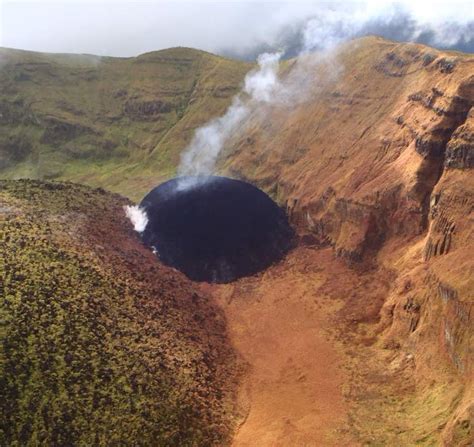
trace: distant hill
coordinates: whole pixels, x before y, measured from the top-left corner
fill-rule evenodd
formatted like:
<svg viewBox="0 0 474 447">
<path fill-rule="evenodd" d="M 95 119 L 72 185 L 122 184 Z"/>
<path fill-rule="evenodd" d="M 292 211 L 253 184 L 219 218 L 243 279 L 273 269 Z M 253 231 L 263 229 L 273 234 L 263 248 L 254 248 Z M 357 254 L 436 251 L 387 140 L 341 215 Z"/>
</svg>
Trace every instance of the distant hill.
<svg viewBox="0 0 474 447">
<path fill-rule="evenodd" d="M 137 199 L 162 179 L 173 175 L 180 153 L 192 136 L 194 129 L 225 110 L 231 99 L 240 89 L 243 76 L 253 65 L 220 57 L 201 51 L 185 48 L 177 48 L 149 53 L 133 58 L 115 58 L 84 55 L 46 54 L 1 48 L 0 54 L 0 178 L 28 177 L 42 179 L 67 179 L 104 187 Z"/>
</svg>

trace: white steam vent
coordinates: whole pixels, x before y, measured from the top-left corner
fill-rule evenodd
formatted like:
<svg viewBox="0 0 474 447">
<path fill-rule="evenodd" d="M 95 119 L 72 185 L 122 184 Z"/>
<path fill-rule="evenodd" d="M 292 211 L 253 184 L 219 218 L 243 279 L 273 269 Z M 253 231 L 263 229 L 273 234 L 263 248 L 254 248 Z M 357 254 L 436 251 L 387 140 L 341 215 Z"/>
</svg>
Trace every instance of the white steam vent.
<svg viewBox="0 0 474 447">
<path fill-rule="evenodd" d="M 142 233 L 145 229 L 145 228 L 148 223 L 148 217 L 144 209 L 137 205 L 131 206 L 125 206 L 124 209 L 127 217 L 132 223 L 136 232 Z"/>
</svg>

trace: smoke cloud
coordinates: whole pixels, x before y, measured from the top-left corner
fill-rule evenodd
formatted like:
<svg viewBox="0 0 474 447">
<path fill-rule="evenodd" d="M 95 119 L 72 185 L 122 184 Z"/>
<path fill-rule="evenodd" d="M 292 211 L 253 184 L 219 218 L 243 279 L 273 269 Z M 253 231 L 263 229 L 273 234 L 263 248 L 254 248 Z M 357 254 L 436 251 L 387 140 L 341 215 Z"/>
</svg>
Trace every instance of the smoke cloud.
<svg viewBox="0 0 474 447">
<path fill-rule="evenodd" d="M 262 18 L 262 31 L 249 46 L 244 40 L 243 45 L 221 46 L 216 52 L 232 57 L 252 60 L 262 51 L 271 51 L 275 49 L 283 49 L 283 58 L 292 58 L 305 51 L 322 49 L 332 46 L 342 40 L 370 35 L 378 35 L 392 40 L 422 43 L 434 47 L 474 53 L 474 9 L 471 2 L 411 2 L 407 0 L 396 2 L 378 1 L 344 2 L 318 2 L 310 4 L 282 4 L 267 18 Z"/>
<path fill-rule="evenodd" d="M 258 68 L 247 74 L 242 92 L 234 98 L 224 115 L 211 121 L 206 125 L 196 130 L 194 137 L 188 147 L 183 151 L 178 171 L 179 176 L 198 176 L 213 174 L 217 158 L 228 139 L 232 136 L 242 123 L 259 104 L 269 103 L 280 88 L 277 74 L 281 53 L 264 53 L 257 58 Z M 192 180 L 183 180 L 180 187 L 187 187 Z"/>
<path fill-rule="evenodd" d="M 142 233 L 145 229 L 148 222 L 148 217 L 144 209 L 136 205 L 132 206 L 125 206 L 124 209 L 126 215 L 133 225 L 136 232 Z"/>
</svg>

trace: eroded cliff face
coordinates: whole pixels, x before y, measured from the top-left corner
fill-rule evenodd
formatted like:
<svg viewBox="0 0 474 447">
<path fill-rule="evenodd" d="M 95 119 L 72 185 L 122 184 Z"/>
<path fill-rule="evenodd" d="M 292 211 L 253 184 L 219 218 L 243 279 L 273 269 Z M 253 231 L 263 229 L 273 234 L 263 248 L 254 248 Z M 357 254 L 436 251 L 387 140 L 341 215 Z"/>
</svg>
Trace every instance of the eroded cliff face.
<svg viewBox="0 0 474 447">
<path fill-rule="evenodd" d="M 473 400 L 473 317 L 474 291 L 473 232 L 474 179 L 472 170 L 474 157 L 474 58 L 464 54 L 440 52 L 420 45 L 391 43 L 377 38 L 366 38 L 348 44 L 336 54 L 337 69 L 318 68 L 314 70 L 314 91 L 307 92 L 307 101 L 275 106 L 247 122 L 244 136 L 235 139 L 221 163 L 222 171 L 249 180 L 272 194 L 285 206 L 304 243 L 332 246 L 336 256 L 344 258 L 357 270 L 379 269 L 393 279 L 386 291 L 378 322 L 373 329 L 375 346 L 390 351 L 401 359 L 412 358 L 405 370 L 413 377 L 416 399 L 425 412 L 424 424 L 431 424 L 446 445 L 468 445 L 472 442 Z"/>
</svg>

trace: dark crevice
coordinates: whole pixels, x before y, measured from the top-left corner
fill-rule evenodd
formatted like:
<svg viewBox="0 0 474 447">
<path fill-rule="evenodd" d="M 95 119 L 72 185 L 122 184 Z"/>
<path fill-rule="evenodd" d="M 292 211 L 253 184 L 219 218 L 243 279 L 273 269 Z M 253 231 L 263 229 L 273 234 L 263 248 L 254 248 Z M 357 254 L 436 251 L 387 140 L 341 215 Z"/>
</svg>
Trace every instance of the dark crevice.
<svg viewBox="0 0 474 447">
<path fill-rule="evenodd" d="M 422 213 L 423 219 L 422 224 L 423 228 L 427 228 L 429 219 L 428 218 L 430 206 L 430 198 L 433 191 L 442 176 L 444 172 L 447 146 L 453 135 L 460 126 L 464 125 L 468 117 L 471 106 L 469 102 L 465 106 L 455 119 L 451 118 L 452 122 L 448 127 L 435 129 L 432 133 L 433 138 L 426 140 L 422 138 L 418 138 L 416 142 L 416 149 L 425 159 L 421 168 L 418 174 L 420 181 L 418 188 L 422 197 Z"/>
</svg>

